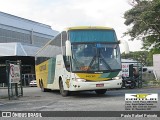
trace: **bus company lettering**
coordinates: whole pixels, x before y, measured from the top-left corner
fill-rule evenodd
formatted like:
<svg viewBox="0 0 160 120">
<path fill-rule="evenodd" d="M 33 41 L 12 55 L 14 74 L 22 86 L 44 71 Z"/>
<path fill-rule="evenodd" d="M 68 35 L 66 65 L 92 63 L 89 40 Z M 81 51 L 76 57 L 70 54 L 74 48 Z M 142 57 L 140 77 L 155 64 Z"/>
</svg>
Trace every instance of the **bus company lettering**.
<svg viewBox="0 0 160 120">
<path fill-rule="evenodd" d="M 46 64 L 41 66 L 40 67 L 40 71 L 46 70 Z"/>
</svg>

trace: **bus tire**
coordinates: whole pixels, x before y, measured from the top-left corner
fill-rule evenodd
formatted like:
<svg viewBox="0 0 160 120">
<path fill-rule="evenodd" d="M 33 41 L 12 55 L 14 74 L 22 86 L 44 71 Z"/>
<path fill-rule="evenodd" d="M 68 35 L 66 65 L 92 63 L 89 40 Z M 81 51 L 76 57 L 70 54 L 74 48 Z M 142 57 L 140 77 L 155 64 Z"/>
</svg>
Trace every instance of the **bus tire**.
<svg viewBox="0 0 160 120">
<path fill-rule="evenodd" d="M 64 91 L 63 82 L 60 78 L 59 82 L 59 86 L 61 95 L 64 97 L 68 96 L 69 95 L 69 91 L 65 90 Z"/>
<path fill-rule="evenodd" d="M 44 88 L 42 79 L 40 83 L 41 87 L 41 91 L 43 92 L 47 92 L 47 90 L 48 89 Z"/>
<path fill-rule="evenodd" d="M 103 90 L 95 90 L 96 94 L 100 95 L 105 94 L 107 90 L 101 89 Z"/>
<path fill-rule="evenodd" d="M 39 78 L 39 86 L 41 89 L 41 80 Z"/>
</svg>

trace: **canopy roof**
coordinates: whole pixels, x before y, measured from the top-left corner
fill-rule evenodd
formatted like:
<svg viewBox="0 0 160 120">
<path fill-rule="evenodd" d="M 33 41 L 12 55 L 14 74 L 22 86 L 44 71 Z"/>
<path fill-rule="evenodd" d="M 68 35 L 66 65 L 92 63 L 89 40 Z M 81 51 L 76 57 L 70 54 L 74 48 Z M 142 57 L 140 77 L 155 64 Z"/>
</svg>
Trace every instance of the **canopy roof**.
<svg viewBox="0 0 160 120">
<path fill-rule="evenodd" d="M 40 47 L 29 45 L 31 44 L 25 44 L 16 42 L 14 43 L 0 43 L 0 56 L 35 56 L 36 52 L 40 49 Z"/>
</svg>

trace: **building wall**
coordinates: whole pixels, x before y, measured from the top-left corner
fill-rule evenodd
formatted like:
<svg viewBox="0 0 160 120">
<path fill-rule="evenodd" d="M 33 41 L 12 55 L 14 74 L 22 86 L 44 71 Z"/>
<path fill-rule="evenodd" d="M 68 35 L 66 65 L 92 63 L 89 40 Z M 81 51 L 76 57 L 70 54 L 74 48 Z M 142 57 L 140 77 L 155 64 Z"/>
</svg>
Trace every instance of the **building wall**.
<svg viewBox="0 0 160 120">
<path fill-rule="evenodd" d="M 22 70 L 23 76 L 27 76 L 31 74 L 34 75 L 35 71 L 34 66 L 35 66 L 35 62 L 34 58 L 37 51 L 49 41 L 55 37 L 58 33 L 57 31 L 53 30 L 52 30 L 51 26 L 47 25 L 41 23 L 26 19 L 16 16 L 1 12 L 0 13 L 0 63 L 4 65 L 6 60 L 14 61 L 21 60 L 22 62 L 23 69 Z"/>
<path fill-rule="evenodd" d="M 160 54 L 154 54 L 153 57 L 153 68 L 156 75 L 156 77 L 159 81 L 160 79 Z"/>
<path fill-rule="evenodd" d="M 6 13 L 0 12 L 0 43 L 18 42 L 30 44 L 37 46 L 41 46 L 45 45 L 48 41 L 54 38 L 54 36 L 58 34 L 58 32 L 54 30 L 51 29 L 51 26 L 50 26 L 40 23 L 26 19 L 18 17 L 18 16 L 11 15 Z"/>
<path fill-rule="evenodd" d="M 53 39 L 53 36 L 41 35 L 40 33 L 38 34 L 39 33 L 34 33 L 34 31 L 26 31 L 26 33 L 21 32 L 17 31 L 14 31 L 0 28 L 0 43 L 4 43 L 15 42 L 19 42 L 23 43 L 32 44 L 38 46 L 42 46 L 46 44 L 49 40 Z"/>
<path fill-rule="evenodd" d="M 0 28 L 0 41 L 1 43 L 16 42 L 20 42 L 29 43 L 30 44 L 31 39 L 31 35 L 30 34 L 22 33 L 17 31 L 13 31 L 5 29 Z"/>
</svg>

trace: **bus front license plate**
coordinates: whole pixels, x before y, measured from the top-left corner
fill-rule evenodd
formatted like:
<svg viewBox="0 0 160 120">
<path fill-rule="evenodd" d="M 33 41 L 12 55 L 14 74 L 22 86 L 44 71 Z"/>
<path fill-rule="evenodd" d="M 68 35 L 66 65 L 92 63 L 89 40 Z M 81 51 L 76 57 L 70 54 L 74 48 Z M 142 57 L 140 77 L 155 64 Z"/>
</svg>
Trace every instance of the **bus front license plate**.
<svg viewBox="0 0 160 120">
<path fill-rule="evenodd" d="M 104 84 L 96 84 L 96 87 L 104 87 Z"/>
</svg>

